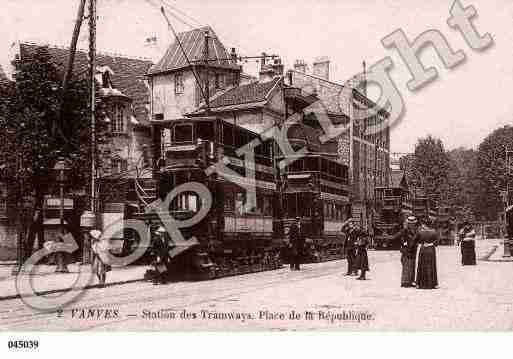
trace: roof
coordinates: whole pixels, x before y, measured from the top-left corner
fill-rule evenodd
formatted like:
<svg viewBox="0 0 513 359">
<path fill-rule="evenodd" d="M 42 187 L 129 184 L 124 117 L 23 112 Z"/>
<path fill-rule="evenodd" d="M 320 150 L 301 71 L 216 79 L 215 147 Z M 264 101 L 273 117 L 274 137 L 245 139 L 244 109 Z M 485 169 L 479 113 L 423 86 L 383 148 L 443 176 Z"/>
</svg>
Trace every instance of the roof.
<svg viewBox="0 0 513 359">
<path fill-rule="evenodd" d="M 96 59 L 97 67 L 108 66 L 112 71 L 111 79 L 113 87 L 119 90 L 131 99 L 137 121 L 142 124 L 149 124 L 149 111 L 147 107 L 150 102 L 150 92 L 145 80 L 145 75 L 153 63 L 149 60 L 134 58 L 118 55 L 113 55 L 98 53 Z M 29 59 L 35 54 L 38 49 L 46 48 L 53 62 L 63 69 L 67 64 L 69 53 L 69 48 L 61 48 L 38 44 L 20 43 L 20 59 L 24 61 Z M 73 74 L 76 76 L 85 76 L 88 72 L 88 54 L 83 51 L 77 50 L 75 57 Z"/>
<path fill-rule="evenodd" d="M 214 66 L 228 68 L 240 71 L 240 67 L 233 60 L 219 60 L 230 58 L 230 55 L 210 26 L 197 28 L 190 31 L 178 33 L 177 37 L 179 41 L 175 41 L 170 45 L 162 59 L 149 70 L 148 74 L 153 75 L 164 72 L 172 71 L 190 66 L 187 60 L 200 64 L 200 60 L 204 59 L 205 32 L 208 32 L 210 37 L 209 46 L 209 60 L 214 60 L 209 62 L 209 66 Z M 183 52 L 187 55 L 187 59 L 184 55 Z M 181 48 L 179 42 L 182 44 Z"/>
<path fill-rule="evenodd" d="M 276 77 L 269 82 L 254 82 L 230 88 L 213 96 L 210 102 L 210 108 L 217 111 L 228 110 L 239 110 L 264 106 L 270 98 L 273 89 L 275 88 L 282 78 L 280 77 Z M 204 102 L 193 114 L 199 114 L 204 112 L 205 107 Z"/>
</svg>

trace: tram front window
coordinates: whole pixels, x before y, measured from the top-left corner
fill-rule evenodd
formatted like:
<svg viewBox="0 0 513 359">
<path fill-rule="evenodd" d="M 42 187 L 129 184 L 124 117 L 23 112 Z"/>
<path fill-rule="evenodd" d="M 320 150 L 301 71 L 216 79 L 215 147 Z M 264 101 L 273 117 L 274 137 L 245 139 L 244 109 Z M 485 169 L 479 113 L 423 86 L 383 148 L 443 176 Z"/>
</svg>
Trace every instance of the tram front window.
<svg viewBox="0 0 513 359">
<path fill-rule="evenodd" d="M 294 218 L 298 216 L 301 217 L 311 217 L 311 206 L 306 205 L 307 203 L 311 203 L 312 199 L 310 193 L 291 193 L 286 195 L 286 213 L 288 218 Z"/>
</svg>

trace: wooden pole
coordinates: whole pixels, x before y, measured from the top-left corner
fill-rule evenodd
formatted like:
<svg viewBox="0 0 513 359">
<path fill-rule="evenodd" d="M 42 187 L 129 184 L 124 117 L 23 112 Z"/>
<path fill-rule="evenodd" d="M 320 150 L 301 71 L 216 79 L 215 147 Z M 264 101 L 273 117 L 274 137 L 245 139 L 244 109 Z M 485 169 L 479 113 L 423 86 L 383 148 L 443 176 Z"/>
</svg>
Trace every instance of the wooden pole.
<svg viewBox="0 0 513 359">
<path fill-rule="evenodd" d="M 90 102 L 91 110 L 91 212 L 96 214 L 96 129 L 95 106 L 96 103 L 95 82 L 96 52 L 96 0 L 89 0 L 89 62 L 90 60 L 89 69 L 89 74 L 91 86 Z"/>
</svg>

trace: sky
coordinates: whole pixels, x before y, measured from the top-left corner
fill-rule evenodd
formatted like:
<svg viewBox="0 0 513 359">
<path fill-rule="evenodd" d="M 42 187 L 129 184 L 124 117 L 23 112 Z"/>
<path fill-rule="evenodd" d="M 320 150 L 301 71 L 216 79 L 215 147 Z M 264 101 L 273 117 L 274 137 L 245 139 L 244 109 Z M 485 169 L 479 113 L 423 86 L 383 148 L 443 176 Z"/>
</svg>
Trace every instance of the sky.
<svg viewBox="0 0 513 359">
<path fill-rule="evenodd" d="M 240 55 L 254 56 L 266 52 L 280 55 L 288 69 L 296 59 L 302 59 L 311 64 L 317 56 L 328 56 L 331 61 L 331 81 L 342 82 L 361 71 L 363 59 L 370 66 L 388 55 L 395 63 L 390 75 L 400 91 L 405 103 L 406 112 L 401 121 L 391 132 L 391 151 L 396 152 L 412 152 L 418 138 L 429 134 L 441 138 L 448 150 L 459 147 L 476 148 L 483 139 L 496 128 L 513 122 L 513 0 L 461 0 L 463 6 L 473 5 L 479 15 L 472 20 L 480 34 L 490 33 L 494 40 L 494 45 L 483 52 L 476 52 L 469 48 L 460 33 L 446 25 L 453 0 L 245 0 L 98 0 L 98 51 L 157 59 L 162 55 L 173 38 L 158 8 L 165 1 L 167 12 L 177 14 L 185 23 L 170 15 L 170 20 L 178 31 L 191 30 L 191 26 L 210 25 L 227 48 L 235 47 Z M 69 46 L 79 0 L 0 0 L 0 63 L 5 68 L 12 57 L 12 44 L 17 41 L 30 41 L 63 46 Z M 397 29 L 402 29 L 411 41 L 425 30 L 438 29 L 447 39 L 453 50 L 462 50 L 466 56 L 466 62 L 452 69 L 445 69 L 433 50 L 429 48 L 422 52 L 421 58 L 426 66 L 436 66 L 439 75 L 437 79 L 413 93 L 407 89 L 406 84 L 411 76 L 397 52 L 382 45 L 381 39 Z M 78 47 L 87 48 L 87 22 L 84 22 Z M 145 39 L 153 36 L 157 36 L 157 46 L 147 47 Z M 252 72 L 258 67 L 254 61 L 245 64 L 245 71 Z"/>
</svg>

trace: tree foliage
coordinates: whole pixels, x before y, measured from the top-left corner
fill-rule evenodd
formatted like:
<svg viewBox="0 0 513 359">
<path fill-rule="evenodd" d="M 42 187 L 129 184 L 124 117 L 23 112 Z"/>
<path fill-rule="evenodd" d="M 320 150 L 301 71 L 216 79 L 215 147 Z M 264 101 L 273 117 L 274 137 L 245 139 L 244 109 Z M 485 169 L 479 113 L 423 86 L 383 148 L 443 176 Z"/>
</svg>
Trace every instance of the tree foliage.
<svg viewBox="0 0 513 359">
<path fill-rule="evenodd" d="M 513 127 L 509 126 L 504 126 L 494 131 L 486 137 L 478 147 L 476 165 L 476 173 L 475 180 L 478 184 L 479 192 L 478 190 L 473 202 L 473 207 L 476 214 L 484 219 L 490 220 L 494 220 L 503 209 L 504 204 L 500 194 L 501 192 L 506 190 L 510 176 L 507 166 L 506 159 L 506 149 L 513 149 Z"/>
<path fill-rule="evenodd" d="M 3 116 L 0 116 L 0 134 L 5 141 L 1 141 L 2 159 L 9 177 L 22 187 L 25 194 L 35 194 L 37 201 L 41 201 L 44 195 L 56 191 L 54 167 L 58 157 L 64 157 L 70 162 L 69 183 L 70 188 L 78 189 L 86 187 L 91 174 L 90 169 L 90 138 L 89 101 L 90 85 L 86 80 L 79 78 L 72 79 L 65 94 L 61 93 L 62 71 L 58 64 L 53 63 L 46 48 L 41 48 L 28 60 L 15 60 L 13 64 L 15 68 L 15 83 L 3 101 Z M 62 125 L 57 133 L 53 130 L 58 122 L 61 99 L 63 104 L 62 111 Z M 104 136 L 99 136 L 99 142 L 104 141 Z"/>
</svg>

